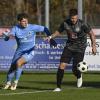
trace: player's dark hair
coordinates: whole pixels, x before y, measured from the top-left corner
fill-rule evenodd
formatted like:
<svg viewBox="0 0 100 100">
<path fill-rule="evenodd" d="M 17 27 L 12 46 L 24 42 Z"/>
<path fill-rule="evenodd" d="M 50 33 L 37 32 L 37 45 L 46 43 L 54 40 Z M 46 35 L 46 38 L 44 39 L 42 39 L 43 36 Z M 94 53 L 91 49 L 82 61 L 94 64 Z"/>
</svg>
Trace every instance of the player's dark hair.
<svg viewBox="0 0 100 100">
<path fill-rule="evenodd" d="M 78 15 L 78 13 L 77 9 L 70 9 L 69 14 L 70 18 L 72 16 Z"/>
<path fill-rule="evenodd" d="M 20 21 L 24 18 L 27 18 L 28 20 L 28 15 L 25 13 L 21 13 L 17 15 L 17 20 Z"/>
</svg>

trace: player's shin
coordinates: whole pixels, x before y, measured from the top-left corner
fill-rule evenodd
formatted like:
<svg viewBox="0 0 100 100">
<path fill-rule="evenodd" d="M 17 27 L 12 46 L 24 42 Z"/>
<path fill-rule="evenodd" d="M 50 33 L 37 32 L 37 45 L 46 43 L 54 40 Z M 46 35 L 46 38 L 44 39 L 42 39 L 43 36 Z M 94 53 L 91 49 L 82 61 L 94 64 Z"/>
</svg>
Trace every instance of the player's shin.
<svg viewBox="0 0 100 100">
<path fill-rule="evenodd" d="M 60 67 L 57 72 L 57 87 L 60 88 L 61 88 L 61 85 L 64 74 L 64 69 L 60 69 Z"/>
<path fill-rule="evenodd" d="M 61 90 L 61 85 L 64 73 L 64 69 L 60 69 L 60 67 L 57 72 L 57 88 L 52 91 L 56 92 L 60 92 Z"/>
<path fill-rule="evenodd" d="M 81 72 L 78 70 L 76 69 L 78 68 L 73 68 L 72 70 L 74 75 L 78 78 L 82 77 L 81 76 Z"/>
<path fill-rule="evenodd" d="M 11 82 L 14 76 L 15 72 L 15 71 L 12 72 L 7 74 L 7 82 Z"/>
<path fill-rule="evenodd" d="M 78 88 L 82 87 L 83 80 L 82 79 L 82 74 L 79 70 L 75 69 L 71 70 L 73 71 L 73 73 L 77 78 L 77 86 Z"/>
<path fill-rule="evenodd" d="M 15 80 L 12 84 L 10 89 L 12 90 L 16 90 L 18 82 L 19 79 L 22 73 L 23 68 L 21 67 L 17 67 L 15 74 Z"/>
<path fill-rule="evenodd" d="M 18 67 L 15 72 L 15 80 L 17 80 L 18 81 L 22 73 L 23 67 Z"/>
</svg>

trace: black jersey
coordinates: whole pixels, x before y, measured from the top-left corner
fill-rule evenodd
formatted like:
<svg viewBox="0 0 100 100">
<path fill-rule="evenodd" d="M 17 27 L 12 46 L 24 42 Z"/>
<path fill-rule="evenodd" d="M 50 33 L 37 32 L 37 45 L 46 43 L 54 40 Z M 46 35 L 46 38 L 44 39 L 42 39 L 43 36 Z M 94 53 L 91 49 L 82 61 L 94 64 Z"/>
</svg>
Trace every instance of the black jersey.
<svg viewBox="0 0 100 100">
<path fill-rule="evenodd" d="M 84 23 L 82 20 L 78 19 L 79 20 L 75 23 L 77 24 L 71 24 L 73 23 L 69 20 L 71 19 L 68 19 L 64 21 L 60 26 L 58 30 L 60 33 L 64 31 L 65 30 L 67 34 L 68 38 L 67 43 L 66 41 L 66 46 L 71 50 L 78 51 L 76 52 L 81 52 L 85 50 L 86 49 L 87 41 L 87 32 L 88 34 L 91 30 L 90 26 L 89 25 Z"/>
</svg>

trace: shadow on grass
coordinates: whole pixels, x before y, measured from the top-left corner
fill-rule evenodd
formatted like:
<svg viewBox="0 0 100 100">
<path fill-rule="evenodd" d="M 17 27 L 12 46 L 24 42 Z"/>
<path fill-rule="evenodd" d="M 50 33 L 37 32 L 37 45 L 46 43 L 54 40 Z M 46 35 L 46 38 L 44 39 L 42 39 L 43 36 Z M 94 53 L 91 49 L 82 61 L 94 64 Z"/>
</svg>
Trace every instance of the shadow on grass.
<svg viewBox="0 0 100 100">
<path fill-rule="evenodd" d="M 56 88 L 56 82 L 50 81 L 20 81 L 18 87 L 20 89 L 36 90 L 53 90 L 54 88 L 55 86 Z M 83 82 L 83 87 L 87 87 L 87 88 L 91 87 L 92 88 L 96 88 L 100 89 L 100 82 L 95 81 L 97 82 L 91 81 L 92 82 L 86 81 Z M 76 81 L 69 81 L 67 82 L 68 81 L 62 83 L 62 87 L 65 87 L 68 88 L 66 87 L 71 88 L 76 88 Z M 0 89 L 2 89 L 3 85 L 1 83 L 0 85 Z"/>
<path fill-rule="evenodd" d="M 26 81 L 28 83 L 32 84 L 30 86 L 18 86 L 18 88 L 20 88 L 20 89 L 34 89 L 34 90 L 53 90 L 54 88 L 50 88 L 50 87 L 55 87 L 56 86 L 56 82 L 50 82 L 50 81 L 28 81 L 28 82 Z M 97 88 L 100 89 L 100 82 L 93 82 L 92 80 L 91 82 L 86 82 L 84 80 L 83 87 L 86 87 L 89 88 L 90 86 L 91 88 Z M 76 82 L 75 81 L 65 82 L 62 83 L 62 87 L 66 87 L 67 88 L 68 87 L 68 88 L 76 88 Z M 22 83 L 25 82 L 25 81 L 22 81 Z M 35 87 L 34 84 L 36 84 Z M 32 85 L 33 84 L 33 85 Z M 50 86 L 51 85 L 51 86 Z"/>
<path fill-rule="evenodd" d="M 90 81 L 92 82 L 84 81 L 83 86 L 87 87 L 98 88 L 100 89 L 100 82 L 98 82 Z"/>
</svg>

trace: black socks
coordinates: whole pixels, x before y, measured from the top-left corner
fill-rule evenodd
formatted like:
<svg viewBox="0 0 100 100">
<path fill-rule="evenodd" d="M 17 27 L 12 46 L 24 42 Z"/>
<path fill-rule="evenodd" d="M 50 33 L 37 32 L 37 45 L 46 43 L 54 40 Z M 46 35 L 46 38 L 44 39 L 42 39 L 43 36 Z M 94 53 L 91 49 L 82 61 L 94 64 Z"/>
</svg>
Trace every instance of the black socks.
<svg viewBox="0 0 100 100">
<path fill-rule="evenodd" d="M 61 85 L 64 74 L 64 69 L 58 69 L 57 74 L 57 87 L 60 88 L 61 88 Z"/>
</svg>

